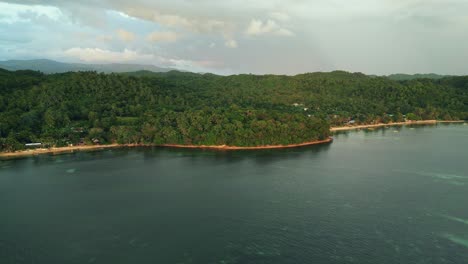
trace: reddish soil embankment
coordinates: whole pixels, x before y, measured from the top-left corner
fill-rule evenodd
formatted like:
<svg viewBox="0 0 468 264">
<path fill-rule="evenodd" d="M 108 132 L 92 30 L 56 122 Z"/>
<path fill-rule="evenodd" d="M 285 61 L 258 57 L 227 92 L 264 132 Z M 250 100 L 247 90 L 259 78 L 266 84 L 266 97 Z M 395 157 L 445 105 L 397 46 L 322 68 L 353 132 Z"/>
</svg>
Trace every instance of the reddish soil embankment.
<svg viewBox="0 0 468 264">
<path fill-rule="evenodd" d="M 248 146 L 244 147 L 240 146 L 216 145 L 187 145 L 169 144 L 157 145 L 163 147 L 186 148 L 199 149 L 207 149 L 230 150 L 250 150 L 273 149 L 292 148 L 312 145 L 328 143 L 334 139 L 330 138 L 324 140 L 320 140 L 301 143 L 296 144 L 280 145 L 275 145 L 253 146 Z"/>
</svg>

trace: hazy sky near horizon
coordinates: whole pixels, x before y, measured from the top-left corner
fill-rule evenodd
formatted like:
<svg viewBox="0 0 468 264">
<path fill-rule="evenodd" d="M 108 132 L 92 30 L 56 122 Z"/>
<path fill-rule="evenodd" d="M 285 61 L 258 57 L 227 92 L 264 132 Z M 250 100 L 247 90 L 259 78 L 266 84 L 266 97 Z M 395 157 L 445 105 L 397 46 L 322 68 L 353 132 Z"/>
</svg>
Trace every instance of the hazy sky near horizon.
<svg viewBox="0 0 468 264">
<path fill-rule="evenodd" d="M 371 74 L 412 73 L 468 74 L 468 0 L 274 0 L 200 0 L 196 1 L 178 0 L 74 0 L 0 0 L 0 60 L 45 58 L 68 62 L 107 63 L 113 62 L 150 64 L 199 72 L 212 72 L 221 74 L 244 73 L 257 73 L 292 74 L 319 71 L 344 70 Z"/>
</svg>

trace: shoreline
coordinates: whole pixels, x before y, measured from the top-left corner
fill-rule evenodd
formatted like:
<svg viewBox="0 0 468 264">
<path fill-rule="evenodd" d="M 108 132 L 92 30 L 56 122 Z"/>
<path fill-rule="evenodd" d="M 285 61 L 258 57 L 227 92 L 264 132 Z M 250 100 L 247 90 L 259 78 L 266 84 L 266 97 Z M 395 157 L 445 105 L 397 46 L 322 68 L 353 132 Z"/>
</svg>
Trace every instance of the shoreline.
<svg viewBox="0 0 468 264">
<path fill-rule="evenodd" d="M 333 137 L 329 137 L 328 139 L 312 141 L 308 142 L 294 144 L 282 145 L 275 145 L 253 146 L 247 146 L 243 147 L 239 146 L 217 145 L 186 145 L 172 144 L 154 145 L 160 147 L 181 148 L 194 149 L 205 149 L 228 150 L 257 150 L 264 149 L 262 150 L 271 149 L 278 149 L 293 148 L 305 146 L 329 143 L 333 141 Z"/>
<path fill-rule="evenodd" d="M 281 145 L 248 146 L 244 147 L 239 146 L 217 145 L 192 145 L 170 144 L 119 144 L 97 145 L 58 147 L 43 149 L 38 149 L 24 150 L 13 152 L 0 152 L 0 159 L 5 158 L 11 158 L 31 156 L 35 156 L 43 154 L 55 154 L 72 153 L 80 151 L 97 151 L 106 149 L 140 147 L 151 147 L 174 148 L 197 149 L 227 150 L 257 150 L 280 149 L 293 148 L 313 145 L 329 143 L 333 141 L 332 137 L 323 140 L 319 140 L 295 144 Z"/>
<path fill-rule="evenodd" d="M 226 150 L 257 150 L 280 149 L 292 148 L 329 143 L 333 141 L 332 136 L 324 140 L 319 140 L 295 144 L 283 145 L 245 146 L 247 147 L 222 145 L 192 145 L 170 144 L 122 144 L 94 145 L 60 147 L 56 147 L 44 149 L 38 149 L 24 150 L 13 152 L 0 152 L 0 159 L 5 158 L 12 158 L 34 156 L 45 154 L 54 154 L 73 153 L 79 151 L 97 151 L 105 149 L 133 147 L 157 147 L 174 148 L 197 149 Z M 331 127 L 330 132 L 355 130 L 358 129 L 375 128 L 389 126 L 418 125 L 444 123 L 464 123 L 464 120 L 450 121 L 424 120 L 417 121 L 412 121 L 388 123 L 383 123 L 363 125 L 351 126 Z"/>
<path fill-rule="evenodd" d="M 330 130 L 331 132 L 342 131 L 355 130 L 359 129 L 376 128 L 389 126 L 393 126 L 414 125 L 434 125 L 438 123 L 464 123 L 467 121 L 461 120 L 448 121 L 430 120 L 418 120 L 414 121 L 397 122 L 389 123 L 381 123 L 373 124 L 361 125 L 349 126 L 331 127 Z"/>
<path fill-rule="evenodd" d="M 44 148 L 26 150 L 22 150 L 13 152 L 0 152 L 0 158 L 10 158 L 28 156 L 34 156 L 44 154 L 53 154 L 68 153 L 72 153 L 76 151 L 99 150 L 121 147 L 127 146 L 123 144 L 110 144 L 108 145 L 93 145 L 60 147 Z"/>
</svg>

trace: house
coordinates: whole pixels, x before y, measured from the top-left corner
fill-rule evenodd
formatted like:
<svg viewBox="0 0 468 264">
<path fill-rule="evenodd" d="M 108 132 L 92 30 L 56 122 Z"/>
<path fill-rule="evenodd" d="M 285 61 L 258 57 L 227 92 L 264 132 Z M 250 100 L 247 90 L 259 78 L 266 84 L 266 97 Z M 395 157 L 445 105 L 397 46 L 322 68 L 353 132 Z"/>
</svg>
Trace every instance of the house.
<svg viewBox="0 0 468 264">
<path fill-rule="evenodd" d="M 351 120 L 347 122 L 349 123 L 347 124 L 355 124 L 355 120 Z"/>
<path fill-rule="evenodd" d="M 305 104 L 301 103 L 293 103 L 292 105 L 295 107 L 303 106 Z"/>
<path fill-rule="evenodd" d="M 26 143 L 25 146 L 26 147 L 34 148 L 39 147 L 43 146 L 42 145 L 42 143 Z"/>
<path fill-rule="evenodd" d="M 73 126 L 71 129 L 73 133 L 83 133 L 84 132 L 84 128 L 80 127 L 74 128 Z"/>
<path fill-rule="evenodd" d="M 304 111 L 308 111 L 309 108 L 303 108 Z"/>
</svg>

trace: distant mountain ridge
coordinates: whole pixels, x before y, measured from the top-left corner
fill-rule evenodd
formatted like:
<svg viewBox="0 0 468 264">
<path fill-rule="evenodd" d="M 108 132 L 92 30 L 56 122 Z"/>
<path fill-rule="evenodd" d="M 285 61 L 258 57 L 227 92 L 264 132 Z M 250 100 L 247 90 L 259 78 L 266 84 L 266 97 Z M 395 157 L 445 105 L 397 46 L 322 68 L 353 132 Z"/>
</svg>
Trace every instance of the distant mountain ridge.
<svg viewBox="0 0 468 264">
<path fill-rule="evenodd" d="M 167 72 L 176 69 L 169 68 L 165 68 L 152 65 L 132 64 L 122 64 L 118 63 L 102 64 L 69 63 L 60 62 L 46 59 L 36 59 L 34 60 L 14 60 L 0 61 L 0 68 L 6 69 L 11 71 L 22 70 L 30 70 L 39 71 L 47 74 L 82 71 L 93 71 L 107 73 L 113 73 L 132 72 L 139 71 L 162 72 Z"/>
<path fill-rule="evenodd" d="M 0 61 L 0 67 L 9 71 L 26 70 L 40 71 L 46 74 L 62 73 L 66 72 L 93 71 L 105 73 L 123 73 L 134 76 L 151 76 L 155 73 L 164 73 L 173 71 L 184 72 L 186 71 L 170 68 L 166 68 L 153 65 L 116 63 L 102 64 L 70 63 L 62 62 L 46 59 L 35 59 L 31 60 L 12 60 Z M 372 77 L 384 77 L 396 81 L 402 81 L 420 79 L 433 79 L 435 80 L 447 77 L 454 77 L 454 75 L 441 75 L 432 73 L 424 74 L 407 74 L 399 73 L 385 76 L 371 75 L 365 75 Z M 343 71 L 334 71 L 338 73 Z"/>
</svg>

